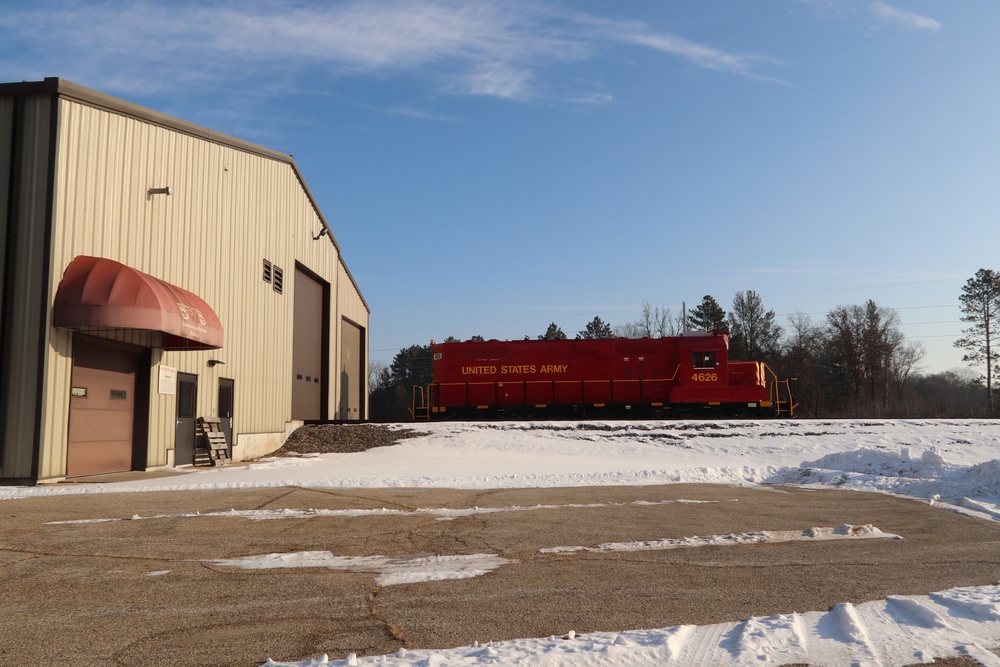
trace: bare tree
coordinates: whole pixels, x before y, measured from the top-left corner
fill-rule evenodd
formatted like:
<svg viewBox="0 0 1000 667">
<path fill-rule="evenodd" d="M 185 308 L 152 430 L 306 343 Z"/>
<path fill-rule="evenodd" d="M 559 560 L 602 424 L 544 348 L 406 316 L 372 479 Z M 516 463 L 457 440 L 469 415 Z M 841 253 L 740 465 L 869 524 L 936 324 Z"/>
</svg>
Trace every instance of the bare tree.
<svg viewBox="0 0 1000 667">
<path fill-rule="evenodd" d="M 824 332 L 826 343 L 822 349 L 822 361 L 824 381 L 826 388 L 827 406 L 836 401 L 840 410 L 851 416 L 855 416 L 858 411 L 857 401 L 861 392 L 862 366 L 860 346 L 861 333 L 860 328 L 861 310 L 859 306 L 839 306 L 826 315 L 826 328 Z"/>
<path fill-rule="evenodd" d="M 752 290 L 736 292 L 728 318 L 731 344 L 730 359 L 737 359 L 773 361 L 778 355 L 782 330 L 775 320 L 774 310 L 765 310 L 760 295 Z"/>
<path fill-rule="evenodd" d="M 979 375 L 970 368 L 960 368 L 930 375 L 917 375 L 912 378 L 908 392 L 908 396 L 913 405 L 912 416 L 933 418 L 954 417 L 984 417 L 984 405 L 982 399 L 983 384 Z"/>
<path fill-rule="evenodd" d="M 907 384 L 920 369 L 920 365 L 926 353 L 924 345 L 918 341 L 901 344 L 892 354 L 889 379 L 892 384 L 894 394 L 899 403 L 906 395 Z"/>
<path fill-rule="evenodd" d="M 800 412 L 815 417 L 820 415 L 822 395 L 819 368 L 819 362 L 824 344 L 824 333 L 821 327 L 812 322 L 808 315 L 801 313 L 794 313 L 788 316 L 789 332 L 786 340 L 783 364 L 790 369 L 794 369 L 795 383 L 795 392 L 798 399 Z"/>
<path fill-rule="evenodd" d="M 643 303 L 642 319 L 647 324 L 650 337 L 658 338 L 678 335 L 683 327 L 678 318 L 672 318 L 670 309 L 661 305 L 654 307 L 648 301 Z"/>
<path fill-rule="evenodd" d="M 867 372 L 868 402 L 875 409 L 877 414 L 884 414 L 887 409 L 890 395 L 889 386 L 893 357 L 902 344 L 904 337 L 898 327 L 900 322 L 898 314 L 893 310 L 878 306 L 872 299 L 865 303 L 861 345 L 864 368 Z"/>
<path fill-rule="evenodd" d="M 653 307 L 648 301 L 643 303 L 642 312 L 640 318 L 632 322 L 614 327 L 614 333 L 618 336 L 628 338 L 640 338 L 651 337 L 655 338 L 678 335 L 681 329 L 681 323 L 676 319 L 672 317 L 669 308 L 659 306 Z"/>
<path fill-rule="evenodd" d="M 851 415 L 866 414 L 880 416 L 888 412 L 891 401 L 899 396 L 894 390 L 913 372 L 923 355 L 923 349 L 918 345 L 907 346 L 904 336 L 899 329 L 900 321 L 896 311 L 883 307 L 870 300 L 862 306 L 839 306 L 827 315 L 826 345 L 823 351 L 824 371 L 829 387 L 828 398 L 838 402 L 842 410 Z M 904 364 L 906 368 L 897 368 L 895 364 Z"/>
<path fill-rule="evenodd" d="M 375 393 L 390 382 L 390 376 L 388 364 L 380 360 L 374 360 L 369 362 L 368 369 L 368 381 L 369 393 Z"/>
</svg>

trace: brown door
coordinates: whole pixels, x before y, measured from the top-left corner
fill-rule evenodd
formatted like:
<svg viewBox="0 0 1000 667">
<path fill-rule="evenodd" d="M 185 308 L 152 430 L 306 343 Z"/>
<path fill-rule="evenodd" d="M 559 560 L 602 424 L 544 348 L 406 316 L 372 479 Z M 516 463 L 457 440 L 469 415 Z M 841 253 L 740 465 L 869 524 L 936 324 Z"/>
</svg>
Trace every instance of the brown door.
<svg viewBox="0 0 1000 667">
<path fill-rule="evenodd" d="M 292 355 L 293 359 L 292 400 L 291 418 L 299 420 L 327 419 L 326 402 L 328 379 L 325 372 L 328 358 L 328 331 L 327 286 L 297 267 L 295 274 L 294 318 Z"/>
<path fill-rule="evenodd" d="M 76 336 L 74 343 L 67 459 L 67 477 L 131 470 L 133 463 L 133 442 L 135 410 L 136 377 L 140 356 L 137 352 L 98 343 Z"/>
<path fill-rule="evenodd" d="M 193 464 L 196 432 L 197 386 L 198 375 L 184 373 L 177 373 L 177 404 L 174 452 L 174 465 L 188 465 Z"/>
<path fill-rule="evenodd" d="M 360 420 L 364 415 L 364 384 L 366 380 L 363 364 L 363 350 L 362 343 L 364 336 L 364 329 L 344 319 L 342 323 L 341 330 L 341 367 L 339 389 L 340 393 L 337 418 L 343 420 Z"/>
</svg>

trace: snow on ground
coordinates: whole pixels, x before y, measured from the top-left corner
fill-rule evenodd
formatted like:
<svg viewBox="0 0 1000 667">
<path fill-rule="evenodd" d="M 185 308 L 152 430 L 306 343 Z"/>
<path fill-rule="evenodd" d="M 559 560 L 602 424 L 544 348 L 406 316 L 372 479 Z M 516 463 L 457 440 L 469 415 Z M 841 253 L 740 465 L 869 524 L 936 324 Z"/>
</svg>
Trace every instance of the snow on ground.
<svg viewBox="0 0 1000 667">
<path fill-rule="evenodd" d="M 463 579 L 481 576 L 501 566 L 515 561 L 488 554 L 450 555 L 417 554 L 405 557 L 388 557 L 379 555 L 360 557 L 338 557 L 327 551 L 305 551 L 288 553 L 276 553 L 240 558 L 210 561 L 216 565 L 246 569 L 276 569 L 310 567 L 320 567 L 340 570 L 378 573 L 375 582 L 381 586 L 387 586 L 450 579 Z"/>
<path fill-rule="evenodd" d="M 345 660 L 328 660 L 326 656 L 298 663 L 265 663 L 269 665 L 295 664 L 299 667 L 330 665 L 448 666 L 515 665 L 546 667 L 667 666 L 727 666 L 804 664 L 817 665 L 901 665 L 932 661 L 941 655 L 966 655 L 988 666 L 1000 664 L 1000 659 L 983 646 L 981 638 L 989 632 L 993 637 L 1000 628 L 998 605 L 1000 586 L 970 589 L 955 589 L 926 596 L 891 596 L 885 600 L 857 605 L 843 603 L 826 612 L 793 613 L 709 626 L 678 626 L 666 629 L 580 635 L 570 631 L 564 636 L 481 644 L 442 651 L 405 650 L 386 656 L 360 658 L 350 653 Z"/>
<path fill-rule="evenodd" d="M 297 486 L 331 488 L 386 487 L 470 489 L 704 483 L 752 485 L 783 484 L 893 493 L 916 498 L 986 520 L 1000 520 L 1000 421 L 965 420 L 861 421 L 792 420 L 788 421 L 662 422 L 508 422 L 492 424 L 437 423 L 414 426 L 427 435 L 361 453 L 265 459 L 251 466 L 197 470 L 182 476 L 115 483 L 0 488 L 0 500 L 64 494 Z M 329 660 L 325 656 L 295 665 L 519 665 L 554 667 L 644 665 L 776 665 L 808 662 L 813 665 L 899 665 L 959 654 L 1000 667 L 1000 657 L 988 650 L 1000 646 L 1000 585 L 943 591 L 926 596 L 899 596 L 860 605 L 840 604 L 831 610 L 751 619 L 735 623 L 582 635 L 521 640 L 436 651 L 404 651 L 386 656 Z M 375 555 L 362 559 L 344 559 L 326 551 L 288 554 L 265 554 L 224 564 L 235 567 L 343 567 L 375 572 L 385 583 L 483 575 L 505 563 L 487 553 L 457 561 L 420 554 L 397 560 Z M 772 539 L 894 538 L 873 527 L 842 526 L 786 535 L 693 536 L 668 543 L 621 544 L 560 547 L 568 551 L 598 549 L 683 548 L 707 544 L 737 544 Z M 308 518 L 322 512 L 290 508 L 270 513 L 226 513 L 246 519 Z M 539 509 L 527 508 L 428 510 L 444 520 L 466 513 Z"/>
</svg>

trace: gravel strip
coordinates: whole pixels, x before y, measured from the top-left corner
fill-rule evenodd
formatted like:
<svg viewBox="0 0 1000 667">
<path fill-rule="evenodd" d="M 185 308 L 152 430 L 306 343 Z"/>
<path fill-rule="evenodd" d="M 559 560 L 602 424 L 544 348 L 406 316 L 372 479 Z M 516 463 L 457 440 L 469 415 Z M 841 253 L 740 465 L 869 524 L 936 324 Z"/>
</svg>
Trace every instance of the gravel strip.
<svg viewBox="0 0 1000 667">
<path fill-rule="evenodd" d="M 376 447 L 392 445 L 406 439 L 422 436 L 427 434 L 412 429 L 376 424 L 324 424 L 320 425 L 305 425 L 297 429 L 286 441 L 282 448 L 273 454 L 277 456 L 290 456 L 317 453 L 351 453 L 360 452 Z"/>
</svg>

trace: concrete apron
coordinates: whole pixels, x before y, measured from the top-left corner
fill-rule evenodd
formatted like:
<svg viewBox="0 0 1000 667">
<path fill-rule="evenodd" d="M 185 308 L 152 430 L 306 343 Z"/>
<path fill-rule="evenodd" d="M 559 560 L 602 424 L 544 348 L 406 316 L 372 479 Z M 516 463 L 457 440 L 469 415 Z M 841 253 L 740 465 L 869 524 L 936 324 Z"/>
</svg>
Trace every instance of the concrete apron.
<svg viewBox="0 0 1000 667">
<path fill-rule="evenodd" d="M 837 603 L 876 600 L 892 594 L 915 595 L 960 586 L 995 584 L 1000 560 L 1000 526 L 905 499 L 844 491 L 746 488 L 714 485 L 468 491 L 429 489 L 317 490 L 300 488 L 99 494 L 31 498 L 0 502 L 0 664 L 255 665 L 270 657 L 278 661 L 390 653 L 405 648 L 443 648 L 516 638 L 714 623 L 782 613 L 826 610 Z M 214 560 L 299 551 L 327 551 L 341 557 L 492 554 L 514 562 L 473 578 L 383 586 L 376 582 L 378 572 L 309 568 L 251 570 L 222 566 Z M 869 523 L 904 540 L 806 541 L 661 550 L 548 553 L 541 549 L 760 531 L 802 530 Z M 257 520 L 234 516 L 177 516 L 234 510 L 387 509 L 401 513 Z M 418 508 L 507 508 L 446 519 Z M 97 523 L 48 523 L 115 518 Z"/>
</svg>

